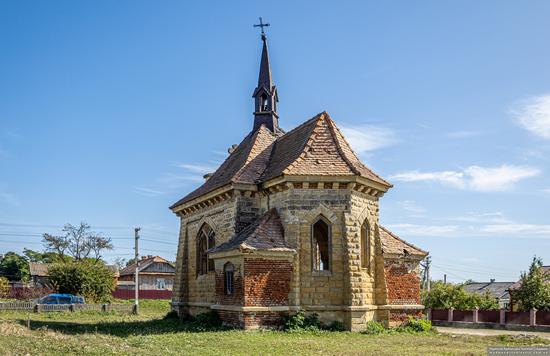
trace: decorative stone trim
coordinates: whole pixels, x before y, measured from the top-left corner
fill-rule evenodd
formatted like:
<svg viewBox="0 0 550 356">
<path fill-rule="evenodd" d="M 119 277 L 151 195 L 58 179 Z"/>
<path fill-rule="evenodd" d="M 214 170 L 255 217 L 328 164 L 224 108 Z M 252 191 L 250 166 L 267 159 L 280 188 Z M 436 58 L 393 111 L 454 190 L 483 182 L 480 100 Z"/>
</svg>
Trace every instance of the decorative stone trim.
<svg viewBox="0 0 550 356">
<path fill-rule="evenodd" d="M 256 257 L 267 257 L 275 259 L 281 259 L 283 260 L 294 261 L 294 255 L 298 254 L 296 250 L 244 250 L 234 249 L 234 250 L 215 252 L 209 253 L 210 258 L 214 259 L 218 259 L 232 257 L 240 257 L 244 256 L 253 258 Z"/>
<path fill-rule="evenodd" d="M 269 306 L 265 307 L 255 306 L 246 306 L 222 305 L 216 304 L 218 305 L 212 305 L 210 309 L 214 310 L 234 311 L 241 312 L 282 312 L 295 311 L 299 310 L 299 307 L 293 306 Z"/>
<path fill-rule="evenodd" d="M 366 305 L 358 306 L 336 305 L 306 305 L 302 306 L 305 310 L 310 311 L 361 311 L 384 310 L 424 310 L 426 306 L 422 305 L 408 304 L 410 305 Z"/>
</svg>

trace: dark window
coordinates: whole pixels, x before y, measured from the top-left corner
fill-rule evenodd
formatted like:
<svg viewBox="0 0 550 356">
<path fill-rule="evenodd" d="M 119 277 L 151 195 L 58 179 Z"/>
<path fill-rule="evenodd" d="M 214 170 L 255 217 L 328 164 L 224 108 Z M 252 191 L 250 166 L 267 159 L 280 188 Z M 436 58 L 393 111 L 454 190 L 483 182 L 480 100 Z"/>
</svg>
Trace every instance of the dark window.
<svg viewBox="0 0 550 356">
<path fill-rule="evenodd" d="M 368 221 L 366 220 L 365 220 L 362 226 L 361 231 L 361 264 L 363 268 L 368 268 L 369 266 L 370 254 L 370 237 Z"/>
<path fill-rule="evenodd" d="M 226 295 L 230 295 L 233 294 L 234 290 L 234 265 L 228 262 L 224 266 L 224 290 Z"/>
<path fill-rule="evenodd" d="M 319 218 L 316 223 L 313 224 L 312 229 L 312 250 L 313 270 L 321 271 L 324 270 L 330 270 L 330 225 L 326 222 L 324 218 Z"/>
<path fill-rule="evenodd" d="M 206 223 L 201 229 L 198 236 L 197 241 L 197 274 L 200 275 L 205 274 L 209 271 L 214 271 L 214 261 L 208 258 L 207 250 L 211 248 L 215 247 L 215 235 L 213 230 Z"/>
</svg>

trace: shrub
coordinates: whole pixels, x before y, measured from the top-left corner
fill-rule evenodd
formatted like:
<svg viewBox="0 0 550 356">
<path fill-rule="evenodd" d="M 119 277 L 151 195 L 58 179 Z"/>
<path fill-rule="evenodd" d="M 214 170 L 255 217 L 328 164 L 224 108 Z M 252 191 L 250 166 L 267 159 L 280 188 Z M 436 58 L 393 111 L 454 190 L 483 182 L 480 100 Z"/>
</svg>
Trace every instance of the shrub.
<svg viewBox="0 0 550 356">
<path fill-rule="evenodd" d="M 372 335 L 379 334 L 383 334 L 387 333 L 388 330 L 380 323 L 372 320 L 367 322 L 366 327 L 361 333 L 366 334 Z"/>
<path fill-rule="evenodd" d="M 112 298 L 112 292 L 116 285 L 112 270 L 106 269 L 105 264 L 83 261 L 78 262 L 60 263 L 49 266 L 49 273 L 50 279 L 56 291 L 60 293 L 65 293 L 84 296 L 89 302 L 109 302 Z"/>
<path fill-rule="evenodd" d="M 179 317 L 177 313 L 178 312 L 171 310 L 173 311 L 169 311 L 164 317 L 164 319 L 179 319 Z"/>
<path fill-rule="evenodd" d="M 431 321 L 424 319 L 417 319 L 413 317 L 410 316 L 406 324 L 399 328 L 401 332 L 402 331 L 416 333 L 424 333 L 434 331 Z"/>
<path fill-rule="evenodd" d="M 331 331 L 344 331 L 345 329 L 344 325 L 342 322 L 338 321 L 334 321 L 325 327 L 326 330 Z"/>
<path fill-rule="evenodd" d="M 8 279 L 4 277 L 0 277 L 0 298 L 5 298 L 9 295 L 10 289 L 9 283 Z"/>
<path fill-rule="evenodd" d="M 306 316 L 304 311 L 300 308 L 295 314 L 289 315 L 285 318 L 283 325 L 283 330 L 288 331 L 303 331 L 307 330 L 312 331 L 316 331 L 320 330 L 324 328 L 320 322 L 317 314 L 313 313 Z"/>
</svg>

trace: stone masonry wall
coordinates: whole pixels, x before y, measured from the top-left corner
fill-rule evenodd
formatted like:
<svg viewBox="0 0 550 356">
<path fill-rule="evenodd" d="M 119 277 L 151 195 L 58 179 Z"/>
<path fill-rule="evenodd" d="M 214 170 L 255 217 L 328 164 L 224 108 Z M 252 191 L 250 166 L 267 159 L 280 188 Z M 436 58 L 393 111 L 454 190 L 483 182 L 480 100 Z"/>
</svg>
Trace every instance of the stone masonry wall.
<svg viewBox="0 0 550 356">
<path fill-rule="evenodd" d="M 235 197 L 223 201 L 216 205 L 201 209 L 200 211 L 187 215 L 181 219 L 180 239 L 178 249 L 178 256 L 176 266 L 176 274 L 174 282 L 174 302 L 213 304 L 216 302 L 215 284 L 215 272 L 211 271 L 203 275 L 197 275 L 196 253 L 197 237 L 200 229 L 205 223 L 209 225 L 215 233 L 216 245 L 225 242 L 234 234 L 235 228 L 235 217 L 237 210 Z"/>
</svg>

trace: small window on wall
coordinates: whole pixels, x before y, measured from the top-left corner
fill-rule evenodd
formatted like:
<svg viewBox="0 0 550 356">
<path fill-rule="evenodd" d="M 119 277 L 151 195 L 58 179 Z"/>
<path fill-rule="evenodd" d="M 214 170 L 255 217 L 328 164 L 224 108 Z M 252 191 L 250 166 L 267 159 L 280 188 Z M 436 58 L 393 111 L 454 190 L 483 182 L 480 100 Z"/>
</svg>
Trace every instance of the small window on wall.
<svg viewBox="0 0 550 356">
<path fill-rule="evenodd" d="M 162 290 L 166 289 L 166 282 L 164 278 L 157 278 L 156 283 L 156 288 L 160 290 Z"/>
<path fill-rule="evenodd" d="M 230 295 L 234 293 L 234 265 L 228 262 L 224 266 L 224 290 L 226 295 Z"/>
<path fill-rule="evenodd" d="M 363 268 L 368 268 L 369 266 L 370 252 L 370 234 L 368 222 L 369 221 L 365 220 L 361 228 L 361 264 Z"/>
<path fill-rule="evenodd" d="M 197 275 L 205 274 L 209 271 L 214 271 L 214 261 L 208 258 L 207 250 L 211 248 L 215 247 L 215 235 L 213 231 L 208 224 L 204 224 L 199 233 L 197 239 Z"/>
<path fill-rule="evenodd" d="M 330 271 L 330 264 L 331 260 L 330 255 L 330 234 L 331 236 L 330 226 L 325 220 L 325 219 L 321 217 L 313 224 L 312 229 L 312 267 L 314 271 Z"/>
</svg>

